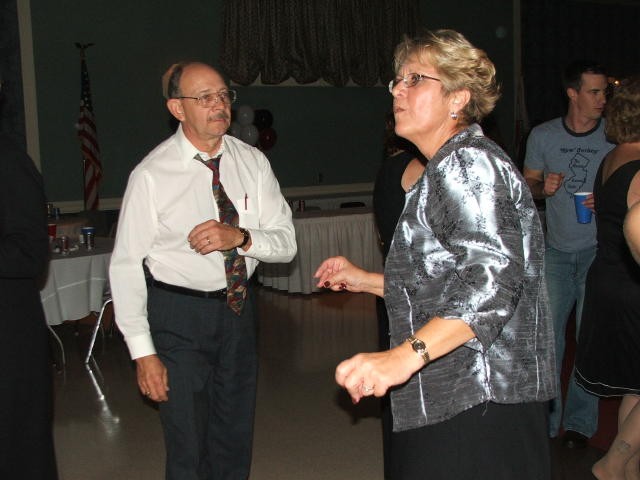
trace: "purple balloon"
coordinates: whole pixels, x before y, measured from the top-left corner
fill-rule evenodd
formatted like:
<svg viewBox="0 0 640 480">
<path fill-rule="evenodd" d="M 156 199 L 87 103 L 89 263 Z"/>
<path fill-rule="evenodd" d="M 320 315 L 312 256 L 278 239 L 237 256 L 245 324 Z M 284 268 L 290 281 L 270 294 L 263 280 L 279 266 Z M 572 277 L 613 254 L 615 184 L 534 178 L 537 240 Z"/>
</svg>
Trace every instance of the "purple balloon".
<svg viewBox="0 0 640 480">
<path fill-rule="evenodd" d="M 263 109 L 255 110 L 253 124 L 261 131 L 268 128 L 272 126 L 273 122 L 273 116 L 269 110 Z"/>
<path fill-rule="evenodd" d="M 275 131 L 271 128 L 266 128 L 261 130 L 259 134 L 259 145 L 262 151 L 267 151 L 273 147 L 277 140 L 277 135 Z"/>
</svg>

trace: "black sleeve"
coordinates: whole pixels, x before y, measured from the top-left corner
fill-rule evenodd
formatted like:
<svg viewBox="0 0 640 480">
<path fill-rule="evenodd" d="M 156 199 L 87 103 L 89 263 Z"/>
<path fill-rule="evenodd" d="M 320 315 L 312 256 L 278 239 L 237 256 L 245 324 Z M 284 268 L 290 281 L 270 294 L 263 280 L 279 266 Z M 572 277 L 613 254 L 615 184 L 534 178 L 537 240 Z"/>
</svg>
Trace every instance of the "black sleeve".
<svg viewBox="0 0 640 480">
<path fill-rule="evenodd" d="M 0 278 L 38 278 L 46 268 L 49 254 L 44 190 L 42 178 L 29 156 L 8 139 L 0 136 Z"/>
<path fill-rule="evenodd" d="M 383 255 L 386 259 L 399 217 L 403 210 L 405 201 L 405 193 L 402 187 L 401 182 L 403 173 L 413 156 L 407 152 L 403 152 L 395 156 L 389 157 L 384 160 L 375 180 L 373 195 L 373 206 L 375 218 L 383 248 Z"/>
</svg>

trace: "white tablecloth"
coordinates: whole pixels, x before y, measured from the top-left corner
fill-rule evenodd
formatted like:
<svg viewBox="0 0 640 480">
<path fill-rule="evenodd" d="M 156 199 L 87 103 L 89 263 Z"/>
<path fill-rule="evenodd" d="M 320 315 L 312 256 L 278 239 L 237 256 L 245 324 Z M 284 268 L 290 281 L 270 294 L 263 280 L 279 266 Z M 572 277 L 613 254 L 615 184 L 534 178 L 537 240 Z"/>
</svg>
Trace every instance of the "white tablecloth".
<svg viewBox="0 0 640 480">
<path fill-rule="evenodd" d="M 99 311 L 102 305 L 104 292 L 108 279 L 108 268 L 113 247 L 113 240 L 106 238 L 96 238 L 94 250 L 88 251 L 81 247 L 79 250 L 70 252 L 69 255 L 53 254 L 49 264 L 49 269 L 46 282 L 40 293 L 47 323 L 51 325 L 58 325 L 67 320 L 76 320 L 86 317 L 91 311 Z"/>
<path fill-rule="evenodd" d="M 260 332 L 260 341 L 262 346 L 284 344 L 288 345 L 287 349 L 262 348 L 260 354 L 269 357 L 268 365 L 261 364 L 261 375 L 263 366 L 267 369 L 272 365 L 280 365 L 284 360 L 291 368 L 301 372 L 312 372 L 327 371 L 327 367 L 334 367 L 343 360 L 352 356 L 357 352 L 369 352 L 378 350 L 378 332 L 376 310 L 376 298 L 372 295 L 357 294 L 342 292 L 328 292 L 311 295 L 292 295 L 273 289 L 262 289 L 259 296 L 259 306 L 273 312 L 264 328 Z M 276 373 L 281 376 L 281 370 Z M 283 356 L 286 349 L 286 358 Z"/>
<path fill-rule="evenodd" d="M 258 279 L 263 285 L 295 293 L 310 293 L 320 291 L 315 285 L 317 281 L 312 276 L 322 261 L 330 256 L 343 255 L 353 263 L 369 271 L 382 272 L 383 264 L 378 235 L 373 214 L 369 208 L 355 208 L 330 211 L 311 211 L 295 215 L 293 221 L 296 233 L 298 253 L 290 264 L 279 264 L 261 263 L 258 269 Z"/>
</svg>

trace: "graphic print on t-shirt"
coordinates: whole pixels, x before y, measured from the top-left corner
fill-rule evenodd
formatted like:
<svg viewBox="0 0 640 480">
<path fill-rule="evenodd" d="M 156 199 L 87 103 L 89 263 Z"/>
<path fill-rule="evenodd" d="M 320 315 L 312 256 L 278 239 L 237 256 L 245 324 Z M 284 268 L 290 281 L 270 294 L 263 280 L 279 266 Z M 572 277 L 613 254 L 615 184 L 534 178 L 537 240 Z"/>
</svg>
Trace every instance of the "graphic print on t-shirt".
<svg viewBox="0 0 640 480">
<path fill-rule="evenodd" d="M 580 153 L 576 153 L 569 163 L 569 167 L 570 173 L 564 182 L 564 187 L 567 192 L 573 195 L 573 194 L 582 190 L 587 180 L 588 171 L 587 167 L 591 160 Z"/>
</svg>

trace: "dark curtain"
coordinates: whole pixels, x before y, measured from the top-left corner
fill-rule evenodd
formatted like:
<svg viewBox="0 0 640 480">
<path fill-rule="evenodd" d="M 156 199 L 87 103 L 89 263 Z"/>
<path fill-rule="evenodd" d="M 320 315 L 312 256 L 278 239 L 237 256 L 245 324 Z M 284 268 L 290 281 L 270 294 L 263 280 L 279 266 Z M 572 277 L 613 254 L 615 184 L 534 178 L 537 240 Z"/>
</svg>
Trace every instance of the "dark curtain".
<svg viewBox="0 0 640 480">
<path fill-rule="evenodd" d="M 579 0 L 522 0 L 522 61 L 526 103 L 531 127 L 564 114 L 566 109 L 566 97 L 561 85 L 561 73 L 565 66 L 573 60 L 581 58 L 591 59 L 602 63 L 612 75 L 622 77 L 640 71 L 640 5 L 636 2 L 625 1 L 604 3 Z"/>
<path fill-rule="evenodd" d="M 404 35 L 415 36 L 419 20 L 418 0 L 309 0 L 224 0 L 223 5 L 223 35 L 220 57 L 221 69 L 236 83 L 248 86 L 260 76 L 262 84 L 278 84 L 290 78 L 303 85 L 322 79 L 334 86 L 344 86 L 350 79 L 359 86 L 373 86 L 379 81 L 385 83 L 393 76 L 392 61 L 394 48 Z"/>
<path fill-rule="evenodd" d="M 17 13 L 16 0 L 0 0 L 0 80 L 2 84 L 0 95 L 0 131 L 10 134 L 26 148 L 25 124 L 20 53 L 20 48 Z"/>
</svg>

